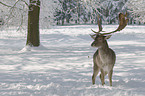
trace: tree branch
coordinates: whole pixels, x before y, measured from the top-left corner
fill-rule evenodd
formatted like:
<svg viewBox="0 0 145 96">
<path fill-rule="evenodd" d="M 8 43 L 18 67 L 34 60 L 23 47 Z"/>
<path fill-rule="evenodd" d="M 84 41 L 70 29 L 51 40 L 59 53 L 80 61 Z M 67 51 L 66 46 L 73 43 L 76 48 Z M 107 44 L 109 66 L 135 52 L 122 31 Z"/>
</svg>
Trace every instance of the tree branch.
<svg viewBox="0 0 145 96">
<path fill-rule="evenodd" d="M 28 7 L 28 4 L 23 0 L 17 0 L 14 4 L 13 6 L 10 6 L 1 2 L 0 3 L 1 4 L 10 8 L 9 10 L 9 14 L 7 20 L 5 24 L 8 24 L 9 20 L 14 17 L 16 16 L 11 13 L 15 12 L 13 11 L 17 9 L 22 11 L 24 8 L 23 9 L 16 7 L 17 3 L 22 2 L 24 2 Z M 18 30 L 19 30 L 22 25 L 23 21 L 22 19 L 21 22 L 21 23 Z M 23 16 L 20 17 L 23 19 Z"/>
<path fill-rule="evenodd" d="M 29 7 L 29 5 L 26 1 L 22 0 L 25 4 Z"/>
<path fill-rule="evenodd" d="M 8 7 L 13 7 L 11 6 L 10 6 L 6 4 L 5 4 L 2 2 L 0 2 L 0 4 L 1 4 Z"/>
<path fill-rule="evenodd" d="M 23 15 L 21 13 L 21 22 L 18 29 L 17 30 L 17 31 L 22 30 L 20 29 L 24 27 L 22 27 L 23 23 Z"/>
</svg>

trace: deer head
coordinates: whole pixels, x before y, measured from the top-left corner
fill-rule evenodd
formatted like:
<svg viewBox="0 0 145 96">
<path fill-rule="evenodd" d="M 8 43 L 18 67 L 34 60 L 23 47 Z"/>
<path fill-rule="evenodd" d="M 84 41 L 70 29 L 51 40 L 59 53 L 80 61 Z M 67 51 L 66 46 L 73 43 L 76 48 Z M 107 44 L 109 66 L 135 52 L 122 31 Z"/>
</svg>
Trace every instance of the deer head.
<svg viewBox="0 0 145 96">
<path fill-rule="evenodd" d="M 106 40 L 110 38 L 113 32 L 114 33 L 120 31 L 125 28 L 128 22 L 127 13 L 125 15 L 122 13 L 120 13 L 119 16 L 119 24 L 118 28 L 114 31 L 108 32 L 102 31 L 102 26 L 100 22 L 101 22 L 101 20 L 98 14 L 98 25 L 99 31 L 97 32 L 91 29 L 95 34 L 91 35 L 90 35 L 94 40 L 94 42 L 90 45 L 93 47 L 101 47 L 106 41 Z M 105 32 L 106 33 L 101 33 L 101 32 Z"/>
<path fill-rule="evenodd" d="M 96 47 L 100 48 L 104 46 L 105 48 L 105 44 L 107 48 L 108 46 L 108 45 L 106 40 L 110 38 L 112 35 L 102 36 L 104 35 L 96 35 L 96 36 L 93 43 L 91 45 L 92 47 Z"/>
</svg>

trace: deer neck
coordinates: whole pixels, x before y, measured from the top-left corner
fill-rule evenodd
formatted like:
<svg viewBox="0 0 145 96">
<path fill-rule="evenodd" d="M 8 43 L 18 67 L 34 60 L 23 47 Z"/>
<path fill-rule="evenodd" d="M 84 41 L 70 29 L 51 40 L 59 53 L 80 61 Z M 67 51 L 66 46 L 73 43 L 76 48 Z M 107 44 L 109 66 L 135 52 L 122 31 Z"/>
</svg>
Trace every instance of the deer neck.
<svg viewBox="0 0 145 96">
<path fill-rule="evenodd" d="M 98 47 L 98 51 L 102 53 L 103 55 L 103 53 L 107 53 L 109 49 L 109 47 L 107 41 L 105 40 L 103 44 L 99 49 Z"/>
<path fill-rule="evenodd" d="M 109 52 L 110 49 L 106 40 L 103 44 L 104 44 L 102 47 L 98 48 L 98 55 L 102 63 L 106 64 L 107 63 L 109 59 L 108 58 L 110 57 Z"/>
</svg>

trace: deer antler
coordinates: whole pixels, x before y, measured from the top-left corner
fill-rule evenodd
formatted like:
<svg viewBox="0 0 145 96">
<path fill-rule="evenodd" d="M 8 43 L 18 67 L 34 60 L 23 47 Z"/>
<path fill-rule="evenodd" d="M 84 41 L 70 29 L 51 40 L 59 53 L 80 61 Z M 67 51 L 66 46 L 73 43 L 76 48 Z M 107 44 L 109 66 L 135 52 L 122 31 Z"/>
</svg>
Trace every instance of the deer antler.
<svg viewBox="0 0 145 96">
<path fill-rule="evenodd" d="M 102 21 L 99 15 L 97 15 L 98 22 L 97 20 L 98 24 L 99 30 L 99 32 L 101 32 L 103 28 L 102 27 Z"/>
<path fill-rule="evenodd" d="M 103 28 L 102 27 L 101 21 L 102 23 L 102 21 L 99 15 L 97 13 L 97 20 L 99 31 L 97 32 L 91 29 L 94 33 L 100 33 L 101 32 Z"/>
<path fill-rule="evenodd" d="M 128 22 L 127 13 L 125 15 L 122 13 L 120 13 L 119 16 L 119 24 L 118 28 L 114 31 L 106 33 L 101 34 L 104 35 L 105 35 L 117 32 L 118 31 L 120 31 L 125 28 Z"/>
<path fill-rule="evenodd" d="M 119 24 L 118 28 L 114 31 L 106 33 L 99 33 L 101 32 L 105 32 L 103 31 L 102 30 L 101 19 L 98 14 L 98 17 L 97 15 L 98 23 L 99 31 L 97 32 L 91 29 L 95 34 L 89 36 L 91 36 L 94 40 L 95 38 L 95 36 L 99 34 L 102 35 L 106 35 L 114 33 L 118 31 L 120 31 L 125 28 L 128 22 L 127 13 L 125 15 L 122 13 L 120 13 L 119 16 Z"/>
</svg>

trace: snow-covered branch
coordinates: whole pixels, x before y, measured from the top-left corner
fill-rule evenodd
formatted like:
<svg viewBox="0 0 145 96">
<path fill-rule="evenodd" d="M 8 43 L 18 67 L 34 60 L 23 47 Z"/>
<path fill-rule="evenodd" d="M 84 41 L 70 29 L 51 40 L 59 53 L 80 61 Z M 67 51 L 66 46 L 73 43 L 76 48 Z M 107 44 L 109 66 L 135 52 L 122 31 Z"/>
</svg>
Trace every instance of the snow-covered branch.
<svg viewBox="0 0 145 96">
<path fill-rule="evenodd" d="M 0 3 L 0 5 L 3 5 L 1 6 L 0 7 L 0 18 L 2 18 L 4 20 L 5 24 L 5 26 L 18 26 L 22 28 L 22 27 L 27 26 L 28 14 L 27 15 L 29 8 L 27 7 L 31 4 L 32 6 L 32 4 L 36 5 L 38 3 L 37 7 L 38 5 L 40 8 L 40 28 L 45 27 L 49 27 L 49 26 L 54 24 L 54 12 L 57 10 L 61 9 L 61 7 L 58 1 L 59 0 L 31 0 L 34 2 L 29 2 L 29 0 L 1 0 Z M 40 5 L 38 1 L 41 1 L 41 7 Z"/>
<path fill-rule="evenodd" d="M 132 12 L 134 16 L 134 17 L 137 21 L 144 22 L 145 22 L 145 5 L 144 7 L 145 3 L 145 0 L 129 0 L 127 4 L 126 5 L 131 11 L 129 12 Z"/>
<path fill-rule="evenodd" d="M 6 4 L 0 1 L 0 5 L 1 4 L 4 6 L 9 7 L 13 7 L 11 6 Z"/>
</svg>

